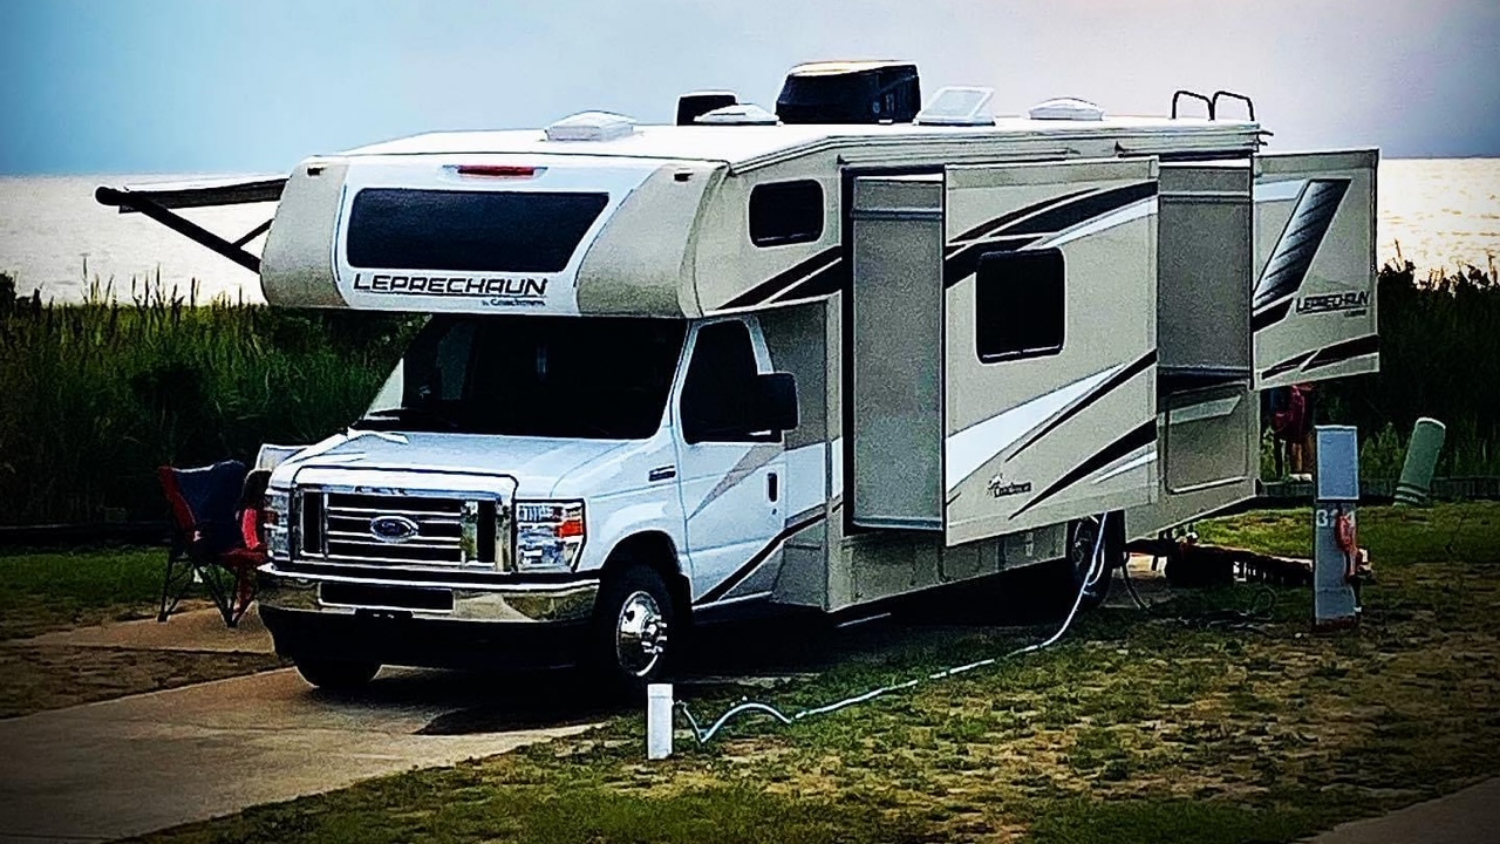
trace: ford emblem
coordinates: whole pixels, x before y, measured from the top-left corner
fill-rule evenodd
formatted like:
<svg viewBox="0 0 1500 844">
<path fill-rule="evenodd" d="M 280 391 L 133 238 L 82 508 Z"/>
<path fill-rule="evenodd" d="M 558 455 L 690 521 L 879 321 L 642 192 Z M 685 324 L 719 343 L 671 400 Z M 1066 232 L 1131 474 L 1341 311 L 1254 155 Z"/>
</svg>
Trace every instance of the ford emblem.
<svg viewBox="0 0 1500 844">
<path fill-rule="evenodd" d="M 369 530 L 370 534 L 383 542 L 396 543 L 404 542 L 414 537 L 419 533 L 420 527 L 415 521 L 406 517 L 397 515 L 381 515 L 373 518 L 370 523 Z"/>
</svg>

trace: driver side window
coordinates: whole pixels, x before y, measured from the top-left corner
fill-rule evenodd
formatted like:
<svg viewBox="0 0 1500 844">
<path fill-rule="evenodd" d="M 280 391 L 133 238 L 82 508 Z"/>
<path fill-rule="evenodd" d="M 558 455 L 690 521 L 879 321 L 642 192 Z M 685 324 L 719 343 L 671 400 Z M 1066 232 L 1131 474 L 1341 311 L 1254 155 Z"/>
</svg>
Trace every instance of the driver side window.
<svg viewBox="0 0 1500 844">
<path fill-rule="evenodd" d="M 776 432 L 752 432 L 753 407 L 757 394 L 757 367 L 749 329 L 738 320 L 705 325 L 699 329 L 682 394 L 681 413 L 685 442 L 774 442 L 780 434 Z"/>
</svg>

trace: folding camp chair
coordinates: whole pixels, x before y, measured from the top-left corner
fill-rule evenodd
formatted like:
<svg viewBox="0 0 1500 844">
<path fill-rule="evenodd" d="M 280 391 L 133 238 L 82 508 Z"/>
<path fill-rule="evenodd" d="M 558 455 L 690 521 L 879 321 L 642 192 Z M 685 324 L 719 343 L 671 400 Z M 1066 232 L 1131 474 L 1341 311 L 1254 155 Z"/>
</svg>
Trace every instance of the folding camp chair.
<svg viewBox="0 0 1500 844">
<path fill-rule="evenodd" d="M 158 621 L 165 621 L 194 582 L 202 582 L 228 627 L 235 627 L 254 599 L 256 570 L 266 560 L 258 533 L 258 512 L 270 473 L 265 471 L 248 472 L 240 461 L 226 461 L 196 469 L 158 468 L 158 477 L 170 507 L 173 533 L 164 579 Z"/>
</svg>

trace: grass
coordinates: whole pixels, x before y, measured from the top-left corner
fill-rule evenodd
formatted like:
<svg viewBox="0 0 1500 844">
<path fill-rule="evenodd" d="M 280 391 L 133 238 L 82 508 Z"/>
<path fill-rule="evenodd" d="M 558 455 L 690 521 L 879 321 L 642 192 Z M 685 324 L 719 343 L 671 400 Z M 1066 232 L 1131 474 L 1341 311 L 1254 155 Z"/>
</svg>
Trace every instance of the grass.
<svg viewBox="0 0 1500 844">
<path fill-rule="evenodd" d="M 120 548 L 59 551 L 7 551 L 0 554 L 0 641 L 33 636 L 52 630 L 116 619 L 149 617 L 157 610 L 166 553 L 165 548 Z"/>
<path fill-rule="evenodd" d="M 1336 636 L 1310 635 L 1311 595 L 1282 588 L 1271 619 L 1245 628 L 1198 623 L 1218 609 L 1248 606 L 1262 587 L 1242 586 L 1185 595 L 1151 615 L 1113 607 L 1085 616 L 1075 632 L 1047 651 L 780 730 L 762 721 L 737 724 L 723 741 L 701 749 L 679 737 L 679 755 L 662 763 L 645 764 L 640 713 L 617 716 L 588 734 L 450 768 L 411 772 L 150 836 L 153 842 L 326 841 L 496 842 L 789 841 L 1282 842 L 1352 819 L 1451 791 L 1500 772 L 1500 689 L 1494 666 L 1500 638 L 1500 504 L 1445 504 L 1423 511 L 1371 507 L 1361 511 L 1362 538 L 1373 550 L 1379 581 L 1366 591 L 1367 612 L 1361 629 Z M 1038 631 L 974 628 L 911 633 L 908 640 L 856 652 L 817 677 L 769 694 L 776 704 L 792 708 L 995 652 L 1038 635 Z M 1292 514 L 1253 514 L 1201 525 L 1202 536 L 1282 553 L 1307 553 L 1303 519 Z M 712 692 L 691 704 L 706 713 L 732 702 L 732 692 Z"/>
</svg>

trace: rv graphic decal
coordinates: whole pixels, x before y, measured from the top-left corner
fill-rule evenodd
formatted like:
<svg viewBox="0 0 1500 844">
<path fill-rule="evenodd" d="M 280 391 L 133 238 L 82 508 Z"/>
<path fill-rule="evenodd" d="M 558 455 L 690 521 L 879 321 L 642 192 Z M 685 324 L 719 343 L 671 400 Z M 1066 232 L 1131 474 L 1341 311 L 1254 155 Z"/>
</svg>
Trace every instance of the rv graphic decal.
<svg viewBox="0 0 1500 844">
<path fill-rule="evenodd" d="M 356 273 L 353 289 L 360 292 L 391 295 L 405 295 L 414 294 L 430 296 L 482 298 L 485 306 L 506 307 L 545 306 L 548 279 L 531 277 L 417 276 Z"/>
<path fill-rule="evenodd" d="M 1349 179 L 1312 179 L 1304 185 L 1291 215 L 1254 288 L 1252 329 L 1258 331 L 1285 318 L 1291 309 L 1291 296 L 1299 290 L 1349 186 Z"/>
<path fill-rule="evenodd" d="M 996 498 L 1005 497 L 1032 492 L 1032 482 L 1011 482 L 1006 480 L 1002 473 L 990 479 L 987 487 L 990 495 Z"/>
<path fill-rule="evenodd" d="M 1370 335 L 1335 344 L 1319 350 L 1303 353 L 1269 367 L 1261 373 L 1262 379 L 1268 379 L 1293 370 L 1308 371 L 1347 361 L 1355 358 L 1379 353 L 1379 339 L 1377 335 Z"/>
<path fill-rule="evenodd" d="M 1369 291 L 1358 291 L 1302 297 L 1297 300 L 1295 310 L 1299 314 L 1339 312 L 1348 312 L 1349 317 L 1364 314 L 1369 305 L 1370 295 Z"/>
<path fill-rule="evenodd" d="M 943 273 L 945 286 L 951 286 L 974 274 L 980 256 L 988 252 L 1017 250 L 1074 227 L 1111 214 L 1157 195 L 1157 182 L 1144 182 L 1118 188 L 1068 193 L 996 217 L 966 231 L 947 246 Z M 841 246 L 833 246 L 758 284 L 722 305 L 719 311 L 820 298 L 844 289 L 849 276 Z"/>
<path fill-rule="evenodd" d="M 980 257 L 989 252 L 1019 250 L 1067 230 L 1110 215 L 1155 196 L 1159 185 L 1153 181 L 1096 191 L 1071 193 L 1008 213 L 969 230 L 948 247 L 949 253 L 944 265 L 944 284 L 950 287 L 973 275 Z"/>
<path fill-rule="evenodd" d="M 781 531 L 744 564 L 715 586 L 709 589 L 693 603 L 698 606 L 715 602 L 720 600 L 752 574 L 793 536 L 823 521 L 826 517 L 826 509 L 820 506 L 805 516 L 794 521 Z"/>
<path fill-rule="evenodd" d="M 721 309 L 731 309 L 765 304 L 774 301 L 788 301 L 798 298 L 810 298 L 815 295 L 828 295 L 842 288 L 843 280 L 847 273 L 842 272 L 843 264 L 841 256 L 842 247 L 834 246 L 815 255 L 755 286 L 723 305 Z M 797 290 L 795 296 L 786 296 L 798 287 L 815 288 L 822 292 L 812 293 Z"/>
<path fill-rule="evenodd" d="M 1086 477 L 1147 446 L 1155 443 L 1157 439 L 1156 420 L 1145 423 L 1118 439 L 1072 469 L 1010 516 L 1014 519 Z"/>
</svg>

